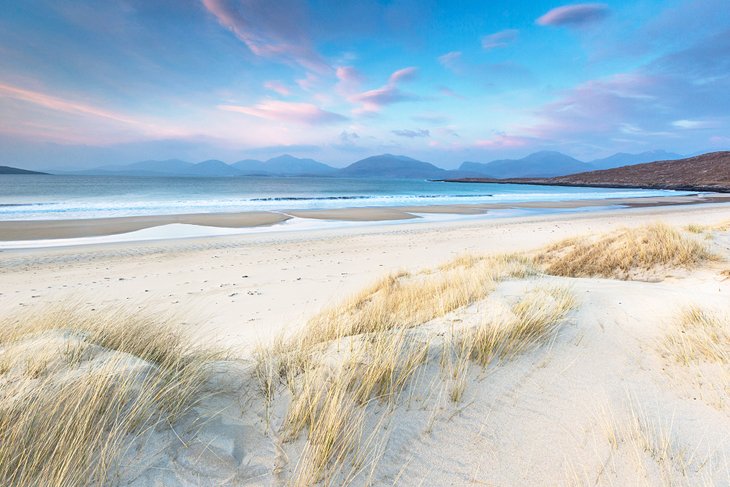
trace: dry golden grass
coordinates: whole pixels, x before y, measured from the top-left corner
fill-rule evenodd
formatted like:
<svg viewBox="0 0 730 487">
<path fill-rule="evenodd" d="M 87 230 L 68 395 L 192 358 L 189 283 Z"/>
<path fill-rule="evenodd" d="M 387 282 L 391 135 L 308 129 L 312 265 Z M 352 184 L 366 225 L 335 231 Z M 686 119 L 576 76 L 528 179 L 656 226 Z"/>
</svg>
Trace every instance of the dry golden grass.
<svg viewBox="0 0 730 487">
<path fill-rule="evenodd" d="M 481 365 L 486 366 L 495 359 L 508 359 L 548 340 L 563 322 L 565 317 L 577 305 L 571 290 L 559 287 L 536 287 L 525 294 L 512 308 L 512 314 L 497 321 L 490 319 L 479 326 L 466 332 L 462 340 L 469 343 L 470 356 Z"/>
<path fill-rule="evenodd" d="M 568 239 L 550 246 L 535 257 L 535 262 L 542 267 L 547 274 L 570 277 L 599 277 L 627 279 L 664 269 L 680 267 L 693 268 L 705 261 L 715 258 L 706 245 L 664 224 L 659 223 L 633 229 L 623 229 L 614 233 L 593 238 L 589 237 Z"/>
<path fill-rule="evenodd" d="M 207 366 L 217 355 L 194 345 L 170 324 L 149 319 L 133 318 L 113 313 L 98 313 L 93 316 L 48 311 L 0 322 L 0 356 L 3 364 L 0 384 L 0 484 L 22 486 L 107 484 L 115 476 L 119 458 L 138 438 L 159 425 L 171 424 L 194 404 L 208 375 Z"/>
<path fill-rule="evenodd" d="M 675 361 L 683 365 L 696 364 L 701 362 L 718 363 L 730 366 L 730 320 L 697 307 L 692 307 L 683 312 L 674 330 L 667 335 L 662 345 L 662 350 Z"/>
<path fill-rule="evenodd" d="M 523 277 L 532 272 L 528 258 L 514 256 L 484 257 L 463 256 L 437 268 L 414 273 L 398 273 L 385 278 L 342 303 L 327 309 L 310 320 L 302 332 L 288 340 L 279 339 L 272 347 L 258 349 L 256 372 L 264 396 L 270 400 L 280 383 L 286 384 L 293 398 L 289 408 L 284 428 L 284 437 L 293 440 L 306 430 L 307 440 L 305 449 L 297 465 L 294 484 L 304 485 L 323 480 L 326 484 L 340 473 L 346 458 L 362 457 L 361 445 L 364 441 L 362 427 L 368 406 L 373 401 L 393 405 L 409 381 L 428 358 L 428 339 L 411 332 L 413 328 L 482 299 L 494 289 L 499 281 L 511 276 Z M 455 400 L 460 394 L 455 390 Z"/>
<path fill-rule="evenodd" d="M 336 474 L 340 473 L 348 456 L 363 457 L 362 444 L 367 442 L 362 429 L 367 407 L 372 400 L 393 404 L 410 379 L 425 361 L 428 355 L 428 343 L 414 337 L 404 329 L 377 332 L 349 339 L 348 343 L 338 351 L 329 350 L 338 357 L 333 364 L 326 353 L 311 361 L 306 369 L 291 382 L 293 397 L 286 420 L 284 430 L 289 439 L 296 438 L 302 430 L 307 430 L 307 442 L 295 472 L 295 485 L 311 485 L 321 480 L 329 485 Z"/>
<path fill-rule="evenodd" d="M 688 231 L 692 233 L 699 234 L 703 233 L 708 230 L 708 227 L 703 225 L 695 224 L 689 224 L 684 228 Z"/>
<path fill-rule="evenodd" d="M 482 299 L 494 289 L 498 281 L 507 277 L 523 277 L 532 272 L 528 258 L 509 255 L 494 257 L 479 257 L 469 256 L 461 257 L 436 269 L 423 271 L 415 274 L 405 273 L 394 274 L 385 278 L 339 305 L 325 310 L 310 320 L 304 334 L 300 336 L 300 349 L 345 337 L 402 327 L 416 326 Z"/>
<path fill-rule="evenodd" d="M 698 480 L 694 476 L 690 477 L 691 471 L 699 471 L 708 463 L 709 459 L 694 458 L 698 451 L 689 452 L 678 443 L 671 419 L 648 413 L 636 398 L 629 398 L 624 414 L 616 415 L 609 409 L 603 409 L 598 418 L 610 448 L 608 461 L 602 457 L 600 471 L 591 475 L 591 484 L 612 484 L 611 476 L 616 474 L 617 466 L 623 464 L 629 467 L 627 471 L 632 472 L 635 478 L 626 481 L 648 485 L 692 485 L 691 480 Z"/>
<path fill-rule="evenodd" d="M 369 405 L 374 401 L 393 405 L 410 380 L 428 359 L 428 341 L 409 324 L 347 337 L 348 328 L 334 336 L 346 336 L 315 350 L 295 377 L 287 376 L 286 367 L 264 366 L 261 370 L 275 370 L 279 377 L 286 377 L 293 397 L 284 427 L 285 436 L 292 440 L 307 430 L 306 446 L 296 468 L 294 484 L 307 485 L 320 481 L 329 484 L 337 481 L 348 459 L 363 457 L 362 445 L 369 442 L 367 435 L 375 433 L 363 431 Z M 487 364 L 486 356 L 512 357 L 548 340 L 575 304 L 570 292 L 562 288 L 538 287 L 529 292 L 513 306 L 514 320 L 500 327 L 486 326 L 465 333 L 445 345 L 441 360 L 449 382 L 449 398 L 455 402 L 460 402 L 467 387 L 467 375 L 469 358 Z M 264 384 L 272 383 L 272 379 L 265 379 Z"/>
</svg>

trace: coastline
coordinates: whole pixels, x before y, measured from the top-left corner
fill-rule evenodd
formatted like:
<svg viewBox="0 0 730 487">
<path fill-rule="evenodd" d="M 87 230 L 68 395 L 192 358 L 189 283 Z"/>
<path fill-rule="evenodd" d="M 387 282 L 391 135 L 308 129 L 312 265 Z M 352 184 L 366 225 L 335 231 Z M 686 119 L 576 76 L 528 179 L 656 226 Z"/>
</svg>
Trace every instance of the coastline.
<svg viewBox="0 0 730 487">
<path fill-rule="evenodd" d="M 414 225 L 407 221 L 351 227 L 340 226 L 301 232 L 272 232 L 212 237 L 9 250 L 0 253 L 0 305 L 9 310 L 20 310 L 28 306 L 59 306 L 70 301 L 85 306 L 139 307 L 153 311 L 180 313 L 204 339 L 228 340 L 245 348 L 270 339 L 279 331 L 297 329 L 314 313 L 333 300 L 356 291 L 389 273 L 421 268 L 428 263 L 437 264 L 462 255 L 527 251 L 575 235 L 603 232 L 661 221 L 677 226 L 693 224 L 712 225 L 730 221 L 730 204 L 653 206 L 572 213 L 551 213 L 493 219 L 476 218 Z"/>
<path fill-rule="evenodd" d="M 488 178 L 451 178 L 447 179 L 434 179 L 433 182 L 458 183 L 462 183 L 518 184 L 536 186 L 548 186 L 590 188 L 623 189 L 669 190 L 676 191 L 709 192 L 712 193 L 730 193 L 730 187 L 720 186 L 649 184 L 644 185 L 613 183 L 587 183 L 589 182 L 578 183 L 558 181 L 546 178 L 528 178 L 526 179 L 518 178 L 496 179 Z"/>
<path fill-rule="evenodd" d="M 324 221 L 357 222 L 382 222 L 420 219 L 419 214 L 447 215 L 481 215 L 497 210 L 518 210 L 522 209 L 537 210 L 564 210 L 613 206 L 632 208 L 725 203 L 730 202 L 730 196 L 719 193 L 709 193 L 696 195 L 680 196 L 644 197 L 509 203 L 464 204 L 384 207 L 361 207 L 326 209 L 296 209 L 280 211 L 257 211 L 226 213 L 212 213 L 160 215 L 58 220 L 14 220 L 0 221 L 0 241 L 4 242 L 82 238 L 118 235 L 171 224 L 181 224 L 233 229 L 242 229 L 260 227 L 271 227 L 295 218 Z"/>
</svg>

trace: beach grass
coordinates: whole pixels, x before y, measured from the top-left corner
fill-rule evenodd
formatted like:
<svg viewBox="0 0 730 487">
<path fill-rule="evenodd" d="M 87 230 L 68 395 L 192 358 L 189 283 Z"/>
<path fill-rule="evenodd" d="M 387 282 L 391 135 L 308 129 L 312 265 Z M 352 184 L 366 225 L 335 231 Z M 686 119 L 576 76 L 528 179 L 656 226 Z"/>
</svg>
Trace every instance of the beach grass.
<svg viewBox="0 0 730 487">
<path fill-rule="evenodd" d="M 495 319 L 491 317 L 478 326 L 467 330 L 461 340 L 467 343 L 472 358 L 482 366 L 486 366 L 496 359 L 509 359 L 548 340 L 562 323 L 569 312 L 576 307 L 576 299 L 569 289 L 562 287 L 539 286 L 527 291 L 512 307 L 512 314 Z M 467 349 L 467 345 L 462 345 L 462 349 Z"/>
<path fill-rule="evenodd" d="M 706 261 L 716 258 L 705 243 L 695 239 L 663 223 L 657 223 L 641 227 L 621 229 L 615 232 L 594 237 L 577 237 L 561 241 L 548 247 L 536 255 L 535 261 L 547 274 L 568 277 L 598 277 L 624 279 L 645 278 L 662 269 L 675 268 L 694 268 Z"/>
<path fill-rule="evenodd" d="M 694 306 L 683 310 L 673 329 L 667 334 L 662 345 L 662 351 L 678 363 L 684 365 L 707 363 L 717 363 L 730 366 L 730 320 L 716 313 Z"/>
<path fill-rule="evenodd" d="M 324 310 L 309 321 L 305 331 L 299 338 L 303 348 L 344 337 L 404 327 L 416 326 L 483 299 L 494 289 L 499 281 L 509 277 L 524 277 L 534 272 L 528 258 L 516 255 L 494 256 L 461 256 L 437 268 L 413 273 L 403 272 L 389 275 L 343 302 Z"/>
<path fill-rule="evenodd" d="M 0 354 L 3 362 L 0 386 L 0 484 L 23 486 L 108 484 L 117 473 L 119 458 L 140 438 L 157 427 L 168 427 L 191 408 L 200 396 L 200 391 L 208 376 L 208 365 L 221 355 L 193 343 L 170 323 L 149 317 L 128 316 L 117 312 L 77 313 L 55 310 L 37 310 L 32 314 L 6 319 L 0 325 Z"/>
<path fill-rule="evenodd" d="M 421 329 L 424 324 L 453 310 L 470 304 L 493 291 L 498 280 L 510 276 L 525 276 L 530 271 L 526 259 L 461 257 L 435 270 L 391 275 L 339 305 L 335 305 L 310 321 L 303 331 L 288 340 L 281 338 L 269 347 L 257 350 L 257 375 L 267 402 L 273 399 L 280 384 L 285 384 L 291 399 L 283 426 L 284 439 L 292 442 L 306 432 L 305 446 L 296 464 L 293 483 L 297 485 L 309 485 L 322 481 L 326 486 L 340 478 L 348 467 L 356 470 L 356 460 L 368 457 L 364 446 L 378 441 L 377 430 L 365 430 L 363 425 L 372 423 L 371 410 L 374 404 L 384 405 L 388 411 L 398 406 L 398 399 L 422 367 L 437 356 L 429 353 L 432 344 L 441 349 L 441 364 L 449 383 L 449 398 L 454 402 L 460 402 L 468 385 L 469 360 L 475 360 L 486 366 L 486 357 L 511 358 L 548 340 L 575 306 L 575 299 L 567 288 L 539 286 L 530 290 L 512 306 L 513 319 L 498 326 L 491 322 L 475 329 L 464 330 L 457 335 Z M 419 290 L 432 294 L 418 295 Z"/>
</svg>

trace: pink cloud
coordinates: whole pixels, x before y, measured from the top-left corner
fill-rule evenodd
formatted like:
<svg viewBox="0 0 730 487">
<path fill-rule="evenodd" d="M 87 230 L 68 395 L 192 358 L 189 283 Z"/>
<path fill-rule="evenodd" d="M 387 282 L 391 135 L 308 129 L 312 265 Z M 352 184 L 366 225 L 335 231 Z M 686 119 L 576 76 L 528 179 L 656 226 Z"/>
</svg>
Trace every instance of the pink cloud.
<svg viewBox="0 0 730 487">
<path fill-rule="evenodd" d="M 536 24 L 547 26 L 582 26 L 605 18 L 609 12 L 608 6 L 601 3 L 585 3 L 583 4 L 568 5 L 555 8 L 549 11 L 537 19 Z"/>
<path fill-rule="evenodd" d="M 261 57 L 280 58 L 289 62 L 293 62 L 315 72 L 326 72 L 330 70 L 329 66 L 314 49 L 305 28 L 307 20 L 304 4 L 296 0 L 279 0 L 272 2 L 265 0 L 246 0 L 239 2 L 232 0 L 202 0 L 204 7 L 216 18 L 220 25 L 228 29 L 256 55 Z"/>
<path fill-rule="evenodd" d="M 563 93 L 561 98 L 542 107 L 537 113 L 542 122 L 530 128 L 530 132 L 542 137 L 551 137 L 592 133 L 607 133 L 618 131 L 625 133 L 632 131 L 632 125 L 627 124 L 627 120 L 643 120 L 648 122 L 651 118 L 649 114 L 656 113 L 654 93 L 659 90 L 658 79 L 645 75 L 635 73 L 616 75 L 583 83 Z"/>
<path fill-rule="evenodd" d="M 298 79 L 296 81 L 297 85 L 303 90 L 308 91 L 313 91 L 316 86 L 320 81 L 319 77 L 310 72 L 307 72 L 304 78 Z"/>
<path fill-rule="evenodd" d="M 312 104 L 304 103 L 287 102 L 275 100 L 266 100 L 252 106 L 224 105 L 217 107 L 222 110 L 241 113 L 263 119 L 287 122 L 294 122 L 309 125 L 317 125 L 333 123 L 346 120 L 346 117 L 336 113 L 324 110 Z"/>
<path fill-rule="evenodd" d="M 4 83 L 0 83 L 0 105 L 5 100 L 16 101 L 34 105 L 40 108 L 27 112 L 20 112 L 14 117 L 8 117 L 0 123 L 0 132 L 38 140 L 51 140 L 62 143 L 106 144 L 143 138 L 185 137 L 190 133 L 180 127 L 148 119 L 142 119 L 94 105 Z M 42 110 L 49 110 L 56 113 L 49 113 Z"/>
<path fill-rule="evenodd" d="M 140 122 L 121 114 L 89 105 L 59 98 L 54 96 L 9 85 L 0 83 L 0 96 L 18 99 L 27 102 L 57 111 L 68 113 L 72 113 L 90 115 L 132 125 L 139 125 Z"/>
<path fill-rule="evenodd" d="M 339 80 L 354 83 L 358 83 L 363 81 L 363 76 L 358 70 L 353 67 L 349 66 L 341 66 L 336 68 L 336 75 Z"/>
<path fill-rule="evenodd" d="M 264 83 L 265 88 L 283 96 L 290 96 L 291 92 L 284 84 L 279 81 L 271 80 Z"/>
<path fill-rule="evenodd" d="M 341 66 L 336 68 L 336 76 L 339 80 L 337 84 L 337 91 L 341 94 L 346 96 L 357 90 L 364 80 L 364 76 L 356 69 L 350 66 Z"/>
<path fill-rule="evenodd" d="M 350 96 L 348 100 L 362 105 L 356 112 L 359 113 L 371 113 L 380 111 L 384 106 L 399 102 L 419 99 L 414 95 L 403 91 L 397 86 L 400 82 L 414 80 L 418 69 L 414 67 L 408 67 L 396 71 L 391 74 L 386 85 L 376 89 L 370 90 Z"/>
<path fill-rule="evenodd" d="M 405 67 L 407 68 L 400 69 L 396 71 L 390 76 L 389 80 L 389 84 L 394 85 L 400 82 L 407 81 L 411 81 L 416 78 L 417 72 L 417 67 Z"/>
<path fill-rule="evenodd" d="M 482 47 L 487 50 L 506 46 L 517 38 L 519 31 L 515 29 L 507 29 L 499 32 L 484 36 L 482 39 Z"/>
</svg>

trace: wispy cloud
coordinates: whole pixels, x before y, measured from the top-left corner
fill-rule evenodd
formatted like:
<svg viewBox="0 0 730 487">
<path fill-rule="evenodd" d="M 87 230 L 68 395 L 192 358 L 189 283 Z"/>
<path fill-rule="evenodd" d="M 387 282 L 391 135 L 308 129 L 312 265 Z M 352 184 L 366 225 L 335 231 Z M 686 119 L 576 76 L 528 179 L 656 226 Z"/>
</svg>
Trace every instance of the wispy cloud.
<svg viewBox="0 0 730 487">
<path fill-rule="evenodd" d="M 519 31 L 515 29 L 508 29 L 488 35 L 483 37 L 481 42 L 483 49 L 489 50 L 506 46 L 516 39 L 518 37 Z"/>
<path fill-rule="evenodd" d="M 566 26 L 570 27 L 583 26 L 603 19 L 608 15 L 609 11 L 607 4 L 597 3 L 584 3 L 582 4 L 568 5 L 555 8 L 549 11 L 537 19 L 536 23 L 540 25 L 549 26 Z"/>
<path fill-rule="evenodd" d="M 392 130 L 392 134 L 402 137 L 411 138 L 430 137 L 430 131 L 426 129 L 414 129 L 416 130 L 408 129 L 401 129 L 399 130 Z"/>
<path fill-rule="evenodd" d="M 301 65 L 309 70 L 322 73 L 330 70 L 328 64 L 314 49 L 306 28 L 307 20 L 304 3 L 296 0 L 279 0 L 274 4 L 267 0 L 202 0 L 202 4 L 217 20 L 221 25 L 228 29 L 257 56 L 276 58 Z"/>
<path fill-rule="evenodd" d="M 707 129 L 716 128 L 720 126 L 719 122 L 708 120 L 694 120 L 680 119 L 672 122 L 672 126 L 682 129 Z"/>
<path fill-rule="evenodd" d="M 417 68 L 413 67 L 407 67 L 396 71 L 390 75 L 388 82 L 385 86 L 356 94 L 350 97 L 350 101 L 361 104 L 361 107 L 355 112 L 360 113 L 370 113 L 380 111 L 384 106 L 404 101 L 417 100 L 418 96 L 402 91 L 398 86 L 399 83 L 415 79 L 417 75 Z"/>
<path fill-rule="evenodd" d="M 451 70 L 457 72 L 461 71 L 462 65 L 461 58 L 462 60 L 462 51 L 452 51 L 442 55 L 437 58 L 440 64 L 446 68 Z"/>
<path fill-rule="evenodd" d="M 342 95 L 346 96 L 351 94 L 357 90 L 364 81 L 364 76 L 355 68 L 351 66 L 341 66 L 336 68 L 336 76 L 338 80 L 336 90 Z"/>
<path fill-rule="evenodd" d="M 281 82 L 276 80 L 265 81 L 264 86 L 265 88 L 278 94 L 284 96 L 288 96 L 291 94 L 291 90 L 287 87 Z"/>
<path fill-rule="evenodd" d="M 415 79 L 417 75 L 417 67 L 407 67 L 398 70 L 391 74 L 389 81 L 389 85 L 395 85 L 401 82 L 407 81 L 411 81 Z"/>
<path fill-rule="evenodd" d="M 346 117 L 336 113 L 324 110 L 312 104 L 306 103 L 301 103 L 287 102 L 275 100 L 267 100 L 251 106 L 227 105 L 219 105 L 218 108 L 222 110 L 241 113 L 259 118 L 277 121 L 288 122 L 293 122 L 310 125 L 318 125 L 334 123 L 346 120 Z"/>
<path fill-rule="evenodd" d="M 88 115 L 101 118 L 112 120 L 126 124 L 135 125 L 145 125 L 138 121 L 125 115 L 79 102 L 64 99 L 36 91 L 30 90 L 15 86 L 0 83 L 0 96 L 18 99 L 27 102 L 56 111 L 68 113 Z"/>
</svg>

